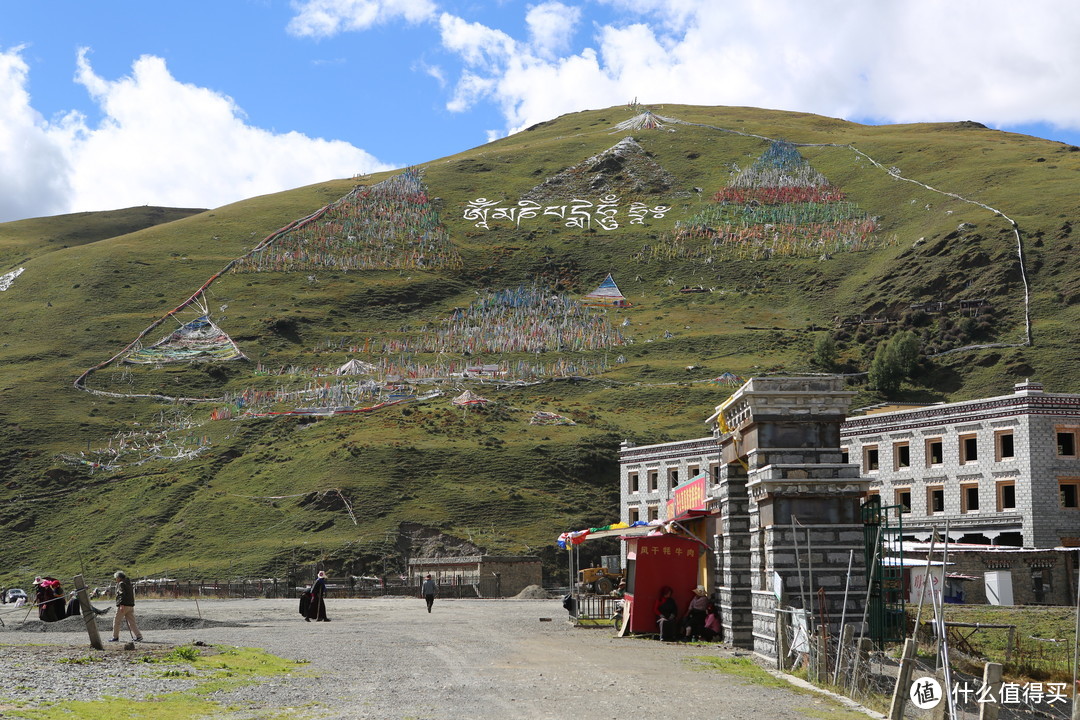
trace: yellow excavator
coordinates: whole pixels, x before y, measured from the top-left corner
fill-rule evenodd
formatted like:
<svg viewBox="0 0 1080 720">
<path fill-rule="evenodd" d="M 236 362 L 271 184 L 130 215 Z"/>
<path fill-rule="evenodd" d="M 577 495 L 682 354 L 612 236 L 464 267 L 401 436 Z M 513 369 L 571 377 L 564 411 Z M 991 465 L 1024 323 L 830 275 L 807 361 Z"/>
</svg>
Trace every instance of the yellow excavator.
<svg viewBox="0 0 1080 720">
<path fill-rule="evenodd" d="M 579 570 L 579 586 L 586 592 L 605 595 L 610 593 L 623 578 L 623 572 L 613 572 L 604 567 L 593 567 Z"/>
</svg>

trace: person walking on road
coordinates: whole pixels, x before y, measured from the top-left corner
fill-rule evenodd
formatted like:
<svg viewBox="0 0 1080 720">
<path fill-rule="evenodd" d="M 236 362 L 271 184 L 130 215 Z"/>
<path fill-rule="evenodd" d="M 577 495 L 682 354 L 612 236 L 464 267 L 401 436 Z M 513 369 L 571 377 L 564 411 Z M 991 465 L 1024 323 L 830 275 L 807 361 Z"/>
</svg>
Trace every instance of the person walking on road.
<svg viewBox="0 0 1080 720">
<path fill-rule="evenodd" d="M 437 587 L 435 582 L 429 573 L 422 585 L 422 593 L 426 602 L 428 613 L 431 613 Z"/>
<path fill-rule="evenodd" d="M 131 582 L 125 573 L 119 570 L 113 574 L 116 581 L 116 614 L 114 618 L 111 642 L 118 642 L 122 624 L 126 620 L 128 627 L 136 642 L 142 641 L 143 637 L 138 627 L 134 613 L 135 598 Z"/>
<path fill-rule="evenodd" d="M 327 590 L 327 579 L 325 571 L 319 570 L 317 579 L 310 588 L 310 598 L 305 617 L 308 622 L 313 619 L 317 622 L 330 622 L 327 616 L 324 598 Z"/>
</svg>

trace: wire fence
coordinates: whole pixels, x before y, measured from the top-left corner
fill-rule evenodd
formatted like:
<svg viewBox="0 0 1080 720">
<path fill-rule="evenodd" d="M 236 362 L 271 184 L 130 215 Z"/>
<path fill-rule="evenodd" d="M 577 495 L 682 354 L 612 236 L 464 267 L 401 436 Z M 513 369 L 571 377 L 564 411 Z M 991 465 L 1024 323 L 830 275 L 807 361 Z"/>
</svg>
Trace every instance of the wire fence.
<svg viewBox="0 0 1080 720">
<path fill-rule="evenodd" d="M 1061 649 L 1018 652 L 1006 667 L 1007 676 L 984 675 L 987 664 L 984 659 L 948 649 L 948 671 L 935 636 L 924 637 L 922 644 L 910 643 L 914 650 L 905 661 L 903 647 L 898 645 L 879 650 L 869 638 L 860 637 L 859 624 L 851 624 L 839 635 L 811 626 L 802 610 L 788 609 L 777 611 L 778 651 L 780 666 L 817 685 L 847 696 L 864 706 L 896 718 L 924 719 L 952 717 L 956 720 L 977 720 L 995 716 L 1003 720 L 1063 720 L 1071 717 L 1073 704 L 1069 681 L 1061 679 L 1064 674 L 1029 674 L 1022 671 L 1037 659 L 1059 670 L 1063 669 Z M 893 704 L 898 682 L 901 687 L 902 713 Z"/>
</svg>

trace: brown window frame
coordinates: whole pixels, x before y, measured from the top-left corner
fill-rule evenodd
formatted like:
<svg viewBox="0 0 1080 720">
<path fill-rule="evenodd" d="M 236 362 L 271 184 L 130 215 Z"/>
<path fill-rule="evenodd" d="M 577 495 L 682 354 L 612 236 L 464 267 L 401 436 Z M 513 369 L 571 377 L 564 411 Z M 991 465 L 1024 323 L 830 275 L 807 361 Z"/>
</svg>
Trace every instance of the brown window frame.
<svg viewBox="0 0 1080 720">
<path fill-rule="evenodd" d="M 926 514 L 930 515 L 945 513 L 945 488 L 943 484 L 927 485 L 927 510 Z M 941 493 L 941 505 L 940 509 L 935 509 L 934 495 L 939 492 Z"/>
<path fill-rule="evenodd" d="M 659 470 L 647 470 L 648 488 L 648 492 L 657 492 L 659 486 L 658 484 Z"/>
<path fill-rule="evenodd" d="M 995 461 L 998 462 L 1013 460 L 1016 458 L 1015 451 L 1015 435 L 1013 429 L 995 431 L 994 435 L 995 455 Z M 1004 455 L 1003 448 L 1003 438 L 1009 437 L 1012 451 L 1010 455 Z"/>
<path fill-rule="evenodd" d="M 1077 440 L 1078 428 L 1066 426 L 1059 426 L 1055 428 L 1055 443 L 1056 457 L 1063 458 L 1074 458 L 1078 457 L 1078 447 Z M 1060 440 L 1063 435 L 1072 437 L 1070 442 L 1072 446 L 1072 453 L 1062 452 L 1062 446 Z"/>
<path fill-rule="evenodd" d="M 629 493 L 640 493 L 640 476 L 638 471 L 635 471 L 628 473 L 628 477 Z"/>
<path fill-rule="evenodd" d="M 958 436 L 958 440 L 959 464 L 961 465 L 977 463 L 979 460 L 978 433 L 966 433 Z M 969 442 L 973 443 L 974 457 L 969 457 L 968 452 Z"/>
<path fill-rule="evenodd" d="M 668 481 L 669 489 L 675 489 L 679 484 L 679 468 L 668 468 Z"/>
<path fill-rule="evenodd" d="M 1064 478 L 1058 478 L 1059 492 L 1059 501 L 1062 508 L 1070 510 L 1080 510 L 1080 477 L 1068 477 Z M 1065 487 L 1073 487 L 1073 500 L 1074 504 L 1068 505 L 1065 502 L 1064 493 L 1062 492 Z"/>
<path fill-rule="evenodd" d="M 1015 490 L 1016 484 L 1015 480 L 996 481 L 997 512 L 1001 512 L 1016 511 L 1016 499 Z M 1012 506 L 1005 506 L 1004 501 L 1004 488 L 1012 488 Z"/>
<path fill-rule="evenodd" d="M 964 483 L 960 485 L 960 494 L 961 506 L 960 510 L 963 514 L 980 512 L 981 500 L 979 496 L 979 483 Z M 968 498 L 970 490 L 974 490 L 976 494 L 976 506 L 973 508 L 969 506 Z"/>
<path fill-rule="evenodd" d="M 944 446 L 943 437 L 926 438 L 925 442 L 925 457 L 926 467 L 932 467 L 944 464 Z M 937 462 L 933 462 L 932 445 L 938 445 L 938 458 Z"/>
<path fill-rule="evenodd" d="M 862 449 L 863 471 L 867 473 L 875 472 L 880 472 L 880 450 L 877 444 L 865 445 Z M 873 468 L 871 466 L 870 457 L 872 452 L 874 456 Z"/>
<path fill-rule="evenodd" d="M 628 509 L 628 523 L 632 524 L 640 520 L 640 509 L 637 507 L 632 507 Z"/>
<path fill-rule="evenodd" d="M 912 498 L 911 486 L 894 487 L 894 504 L 901 507 L 900 514 L 907 514 L 911 512 Z M 907 503 L 903 503 L 903 495 L 907 495 Z"/>
<path fill-rule="evenodd" d="M 896 471 L 911 469 L 910 441 L 901 441 L 893 443 L 893 470 Z M 901 448 L 906 450 L 907 459 L 905 464 L 900 463 Z"/>
</svg>

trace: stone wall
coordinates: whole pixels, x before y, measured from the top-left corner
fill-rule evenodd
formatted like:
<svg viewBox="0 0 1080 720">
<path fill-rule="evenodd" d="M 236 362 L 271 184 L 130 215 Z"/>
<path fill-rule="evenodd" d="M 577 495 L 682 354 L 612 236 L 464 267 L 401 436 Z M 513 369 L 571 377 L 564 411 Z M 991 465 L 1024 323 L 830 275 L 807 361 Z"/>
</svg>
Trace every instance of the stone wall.
<svg viewBox="0 0 1080 720">
<path fill-rule="evenodd" d="M 949 549 L 947 573 L 971 576 L 977 579 L 962 581 L 965 604 L 986 604 L 985 572 L 1006 570 L 1011 573 L 1014 605 L 1043 604 L 1048 605 L 1071 606 L 1075 603 L 1074 577 L 1077 551 L 1050 550 L 1014 551 L 1010 550 L 954 551 Z M 925 559 L 927 553 L 905 552 L 905 557 Z M 926 572 L 921 568 L 910 568 L 910 577 Z M 934 561 L 940 561 L 941 553 L 935 550 Z M 939 567 L 930 572 L 941 572 Z"/>
</svg>

